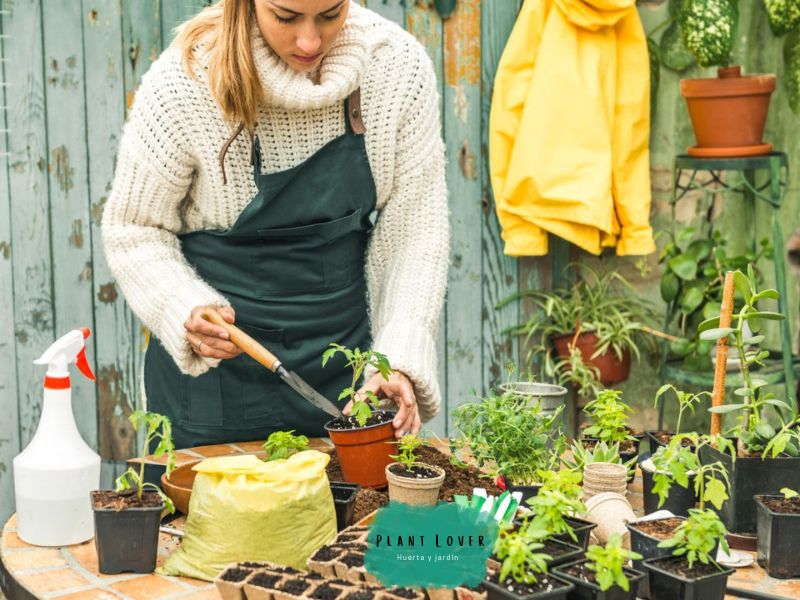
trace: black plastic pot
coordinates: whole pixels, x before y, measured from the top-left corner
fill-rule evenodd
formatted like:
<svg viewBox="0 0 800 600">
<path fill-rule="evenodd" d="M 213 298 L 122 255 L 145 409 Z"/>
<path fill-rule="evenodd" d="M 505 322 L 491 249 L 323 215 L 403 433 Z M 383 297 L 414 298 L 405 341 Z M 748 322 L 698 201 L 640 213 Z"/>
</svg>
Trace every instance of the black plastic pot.
<svg viewBox="0 0 800 600">
<path fill-rule="evenodd" d="M 156 566 L 161 516 L 164 504 L 158 507 L 146 507 L 126 508 L 118 511 L 110 508 L 94 508 L 93 494 L 90 493 L 94 515 L 96 553 L 97 551 L 99 572 L 103 574 L 115 574 L 124 572 L 145 573 L 153 572 Z"/>
<path fill-rule="evenodd" d="M 487 600 L 519 600 L 524 598 L 524 600 L 567 600 L 574 588 L 573 584 L 550 574 L 546 576 L 564 585 L 550 591 L 540 592 L 525 596 L 521 596 L 509 591 L 503 586 L 490 580 L 485 580 L 482 582 L 487 592 Z"/>
<path fill-rule="evenodd" d="M 564 517 L 564 521 L 572 527 L 578 540 L 574 540 L 566 533 L 553 536 L 554 539 L 581 547 L 585 551 L 588 547 L 590 532 L 598 525 L 575 517 Z"/>
<path fill-rule="evenodd" d="M 649 600 L 723 600 L 725 595 L 728 576 L 733 573 L 736 569 L 726 569 L 717 573 L 694 579 L 689 579 L 661 568 L 659 564 L 673 557 L 646 560 L 643 564 L 648 571 L 650 593 Z"/>
<path fill-rule="evenodd" d="M 778 494 L 781 488 L 787 487 L 794 489 L 800 488 L 800 458 L 783 457 L 779 458 L 737 458 L 734 466 L 730 456 L 708 446 L 703 446 L 700 450 L 701 463 L 707 464 L 719 461 L 727 468 L 731 486 L 729 494 L 730 498 L 719 512 L 721 518 L 729 531 L 736 534 L 748 533 L 753 534 L 756 530 L 756 506 L 753 497 L 757 495 L 765 495 Z"/>
<path fill-rule="evenodd" d="M 646 577 L 645 573 L 628 568 L 623 569 L 629 581 L 629 592 L 616 585 L 603 592 L 598 585 L 585 581 L 566 572 L 567 568 L 587 562 L 586 559 L 558 566 L 552 571 L 560 577 L 572 583 L 576 587 L 569 595 L 569 600 L 636 600 L 640 581 Z"/>
<path fill-rule="evenodd" d="M 783 496 L 756 496 L 755 500 L 757 507 L 757 562 L 772 577 L 784 579 L 800 576 L 800 552 L 798 552 L 798 540 L 800 540 L 800 514 L 778 513 L 770 509 L 761 500 L 765 498 L 783 499 Z"/>
<path fill-rule="evenodd" d="M 643 497 L 645 514 L 650 514 L 658 510 L 668 510 L 677 516 L 688 516 L 688 510 L 694 507 L 696 503 L 694 488 L 694 476 L 689 476 L 689 484 L 686 489 L 674 481 L 670 487 L 669 494 L 664 503 L 661 507 L 658 506 L 659 496 L 652 491 L 654 484 L 653 472 L 641 468 L 643 489 Z"/>
<path fill-rule="evenodd" d="M 567 547 L 569 551 L 566 551 L 556 558 L 546 561 L 549 569 L 565 563 L 572 562 L 583 558 L 585 554 L 584 549 L 571 542 L 566 542 L 553 538 L 551 538 L 550 542 Z"/>
<path fill-rule="evenodd" d="M 337 522 L 337 530 L 340 531 L 353 524 L 356 497 L 361 487 L 358 483 L 331 482 L 330 486 L 334 502 Z"/>
<path fill-rule="evenodd" d="M 520 505 L 527 506 L 527 500 L 538 495 L 538 493 L 541 487 L 541 484 L 535 484 L 531 485 L 507 485 L 507 490 L 512 493 L 517 491 L 522 494 L 522 498 Z"/>
<path fill-rule="evenodd" d="M 632 524 L 627 524 L 626 526 L 630 534 L 630 540 L 631 550 L 642 555 L 644 559 L 631 561 L 633 568 L 641 572 L 646 572 L 643 562 L 649 559 L 653 559 L 671 556 L 672 550 L 668 548 L 659 548 L 658 545 L 662 540 L 644 533 Z M 639 596 L 645 599 L 649 598 L 649 579 L 645 578 L 640 582 L 639 589 Z M 686 517 L 678 517 L 684 521 Z"/>
</svg>

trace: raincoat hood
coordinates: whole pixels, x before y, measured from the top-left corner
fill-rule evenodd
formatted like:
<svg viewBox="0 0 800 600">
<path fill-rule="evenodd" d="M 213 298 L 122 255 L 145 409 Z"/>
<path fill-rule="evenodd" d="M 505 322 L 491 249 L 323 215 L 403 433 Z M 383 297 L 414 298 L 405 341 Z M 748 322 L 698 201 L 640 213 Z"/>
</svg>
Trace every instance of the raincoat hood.
<svg viewBox="0 0 800 600">
<path fill-rule="evenodd" d="M 578 27 L 592 31 L 595 31 L 603 27 L 616 25 L 618 21 L 635 9 L 636 0 L 554 0 L 555 4 L 568 22 Z"/>
</svg>

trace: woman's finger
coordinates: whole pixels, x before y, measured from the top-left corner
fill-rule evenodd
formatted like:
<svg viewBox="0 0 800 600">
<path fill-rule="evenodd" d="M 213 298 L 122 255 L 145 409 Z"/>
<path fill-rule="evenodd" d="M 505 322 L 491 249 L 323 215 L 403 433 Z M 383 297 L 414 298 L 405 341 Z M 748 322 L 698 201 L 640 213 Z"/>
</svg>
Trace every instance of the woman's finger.
<svg viewBox="0 0 800 600">
<path fill-rule="evenodd" d="M 227 357 L 232 357 L 237 356 L 242 352 L 236 345 L 231 342 L 210 336 L 200 335 L 196 335 L 196 337 L 203 342 L 203 347 L 208 346 L 227 355 Z"/>
<path fill-rule="evenodd" d="M 411 407 L 413 408 L 407 409 L 406 415 L 398 429 L 396 429 L 395 434 L 398 438 L 410 433 L 414 433 L 413 428 L 416 417 L 416 407 Z"/>
<path fill-rule="evenodd" d="M 240 354 L 240 350 L 228 342 L 232 349 L 221 349 L 213 345 L 221 342 L 221 340 L 206 336 L 199 336 L 187 331 L 186 337 L 196 355 L 206 357 L 224 359 L 232 358 Z"/>
<path fill-rule="evenodd" d="M 351 401 L 353 400 L 349 401 L 348 402 L 342 411 L 345 416 L 349 415 L 352 408 L 353 402 Z"/>
<path fill-rule="evenodd" d="M 225 329 L 209 322 L 201 316 L 203 312 L 217 311 L 221 310 L 217 307 L 209 306 L 203 306 L 193 309 L 189 319 L 184 328 L 193 333 L 205 335 L 227 340 L 230 336 Z"/>
</svg>

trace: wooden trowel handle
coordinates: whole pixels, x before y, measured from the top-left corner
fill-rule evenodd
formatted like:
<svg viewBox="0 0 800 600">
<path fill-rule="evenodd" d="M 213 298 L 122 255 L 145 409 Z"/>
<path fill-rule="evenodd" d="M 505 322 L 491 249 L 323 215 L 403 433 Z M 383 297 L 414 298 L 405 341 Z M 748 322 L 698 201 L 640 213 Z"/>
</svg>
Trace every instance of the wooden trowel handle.
<svg viewBox="0 0 800 600">
<path fill-rule="evenodd" d="M 201 317 L 213 324 L 223 328 L 228 332 L 231 342 L 248 355 L 274 373 L 282 363 L 268 350 L 261 344 L 246 333 L 234 325 L 228 322 L 216 311 L 204 311 L 201 315 Z"/>
</svg>

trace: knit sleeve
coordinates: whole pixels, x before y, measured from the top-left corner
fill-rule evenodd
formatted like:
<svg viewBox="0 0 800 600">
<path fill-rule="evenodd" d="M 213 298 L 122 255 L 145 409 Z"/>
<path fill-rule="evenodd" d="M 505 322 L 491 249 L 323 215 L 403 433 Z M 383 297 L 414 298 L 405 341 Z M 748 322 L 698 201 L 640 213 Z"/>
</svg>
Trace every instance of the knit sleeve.
<svg viewBox="0 0 800 600">
<path fill-rule="evenodd" d="M 184 123 L 185 113 L 181 103 L 186 100 L 168 81 L 165 71 L 182 67 L 174 60 L 170 63 L 164 54 L 143 78 L 121 138 L 112 190 L 105 206 L 102 223 L 102 235 L 108 264 L 126 300 L 137 317 L 160 341 L 183 373 L 197 376 L 219 363 L 218 359 L 206 359 L 193 353 L 185 336 L 183 324 L 195 306 L 209 304 L 227 305 L 225 298 L 201 279 L 184 258 L 177 235 L 181 227 L 180 206 L 192 182 L 194 162 L 186 144 L 189 133 Z"/>
<path fill-rule="evenodd" d="M 423 421 L 428 421 L 438 413 L 441 401 L 437 375 L 437 354 L 436 339 L 439 319 L 445 296 L 449 255 L 449 230 L 447 192 L 444 169 L 444 150 L 440 126 L 438 86 L 433 68 L 424 50 L 420 49 L 421 59 L 412 71 L 405 111 L 398 128 L 393 183 L 389 199 L 380 214 L 372 236 L 367 268 L 370 285 L 370 302 L 374 349 L 386 355 L 394 369 L 406 374 L 414 385 L 420 416 Z"/>
</svg>

